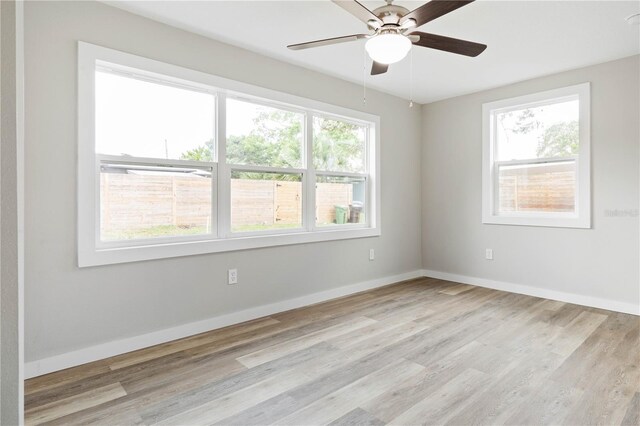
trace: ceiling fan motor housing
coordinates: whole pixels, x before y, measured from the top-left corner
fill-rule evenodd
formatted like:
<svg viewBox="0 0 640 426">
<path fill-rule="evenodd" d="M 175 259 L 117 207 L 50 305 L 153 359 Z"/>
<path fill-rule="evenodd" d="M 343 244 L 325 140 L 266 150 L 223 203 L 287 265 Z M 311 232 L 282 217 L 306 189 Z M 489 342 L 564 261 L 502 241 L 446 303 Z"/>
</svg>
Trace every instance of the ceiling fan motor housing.
<svg viewBox="0 0 640 426">
<path fill-rule="evenodd" d="M 411 11 L 403 7 L 395 5 L 388 5 L 377 8 L 371 12 L 375 15 L 382 21 L 384 25 L 388 24 L 395 25 L 399 25 L 400 19 Z"/>
</svg>

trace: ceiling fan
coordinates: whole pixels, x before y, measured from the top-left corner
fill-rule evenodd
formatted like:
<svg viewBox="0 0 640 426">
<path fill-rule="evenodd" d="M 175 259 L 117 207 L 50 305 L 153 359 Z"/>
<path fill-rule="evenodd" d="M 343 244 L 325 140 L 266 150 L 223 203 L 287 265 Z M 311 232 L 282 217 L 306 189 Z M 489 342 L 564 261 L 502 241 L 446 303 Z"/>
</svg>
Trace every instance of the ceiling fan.
<svg viewBox="0 0 640 426">
<path fill-rule="evenodd" d="M 413 45 L 425 47 L 473 57 L 477 56 L 485 50 L 487 46 L 483 44 L 427 33 L 416 31 L 418 27 L 470 3 L 475 0 L 433 0 L 411 11 L 403 7 L 392 4 L 393 0 L 385 0 L 388 4 L 371 11 L 356 0 L 331 0 L 337 5 L 353 15 L 368 26 L 373 34 L 357 34 L 289 45 L 289 49 L 298 50 L 366 39 L 365 49 L 373 61 L 371 75 L 378 75 L 386 72 L 390 64 L 400 61 L 407 55 Z"/>
</svg>

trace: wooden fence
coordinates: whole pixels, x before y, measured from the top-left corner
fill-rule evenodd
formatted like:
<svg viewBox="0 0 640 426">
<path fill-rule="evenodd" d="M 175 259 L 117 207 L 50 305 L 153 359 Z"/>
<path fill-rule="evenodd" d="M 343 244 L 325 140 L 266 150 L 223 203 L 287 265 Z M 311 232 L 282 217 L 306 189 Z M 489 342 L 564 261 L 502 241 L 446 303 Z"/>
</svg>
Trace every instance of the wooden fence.
<svg viewBox="0 0 640 426">
<path fill-rule="evenodd" d="M 527 166 L 517 167 L 501 170 L 499 177 L 500 187 L 499 198 L 501 212 L 531 211 L 562 212 L 570 212 L 575 210 L 575 188 L 576 182 L 574 165 L 570 163 L 563 163 L 555 164 L 551 163 L 543 166 Z"/>
<path fill-rule="evenodd" d="M 231 186 L 232 200 L 231 207 L 232 222 L 235 228 L 250 225 L 296 224 L 302 221 L 302 187 L 301 182 L 237 179 L 231 179 Z"/>
<path fill-rule="evenodd" d="M 210 227 L 211 203 L 211 179 L 195 176 L 175 176 L 101 173 L 101 226 L 103 231 L 109 232 L 168 225 L 180 227 Z"/>
<path fill-rule="evenodd" d="M 211 226 L 211 180 L 205 177 L 173 175 L 101 173 L 101 226 L 103 234 L 165 226 L 206 229 Z M 575 173 L 573 164 L 564 163 L 532 167 L 528 166 L 505 168 L 500 172 L 500 211 L 538 211 L 561 212 L 573 211 L 575 206 Z M 232 203 L 232 221 L 234 227 L 261 226 L 298 224 L 302 222 L 302 187 L 301 182 L 231 179 Z M 347 206 L 352 203 L 353 185 L 340 183 L 318 183 L 316 187 L 316 213 L 318 224 L 328 224 L 336 222 L 335 205 Z"/>
<path fill-rule="evenodd" d="M 191 176 L 180 176 L 101 173 L 101 227 L 104 234 L 130 230 L 134 228 L 147 228 L 169 225 L 184 228 L 206 228 L 210 226 L 211 202 L 211 180 L 205 177 Z M 254 225 L 282 225 L 302 223 L 302 187 L 301 182 L 231 179 L 232 203 L 231 207 L 234 226 L 238 227 Z M 352 184 L 317 183 L 317 217 L 319 223 L 333 223 L 335 219 L 335 205 L 348 206 L 352 200 Z"/>
</svg>

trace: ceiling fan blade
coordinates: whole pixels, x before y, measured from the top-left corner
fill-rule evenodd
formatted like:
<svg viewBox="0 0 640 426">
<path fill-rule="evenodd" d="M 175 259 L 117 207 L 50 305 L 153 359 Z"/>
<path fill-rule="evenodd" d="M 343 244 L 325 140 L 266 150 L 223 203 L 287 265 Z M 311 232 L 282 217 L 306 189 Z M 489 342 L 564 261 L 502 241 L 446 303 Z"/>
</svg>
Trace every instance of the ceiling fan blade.
<svg viewBox="0 0 640 426">
<path fill-rule="evenodd" d="M 387 72 L 389 66 L 388 64 L 384 64 L 373 61 L 372 65 L 371 74 L 372 75 L 377 75 L 382 74 Z"/>
<path fill-rule="evenodd" d="M 468 41 L 439 35 L 421 32 L 413 32 L 410 36 L 420 36 L 419 40 L 413 42 L 413 44 L 425 47 L 444 51 L 463 55 L 472 57 L 476 57 L 488 47 L 483 44 Z"/>
<path fill-rule="evenodd" d="M 299 50 L 342 43 L 346 42 L 350 42 L 365 38 L 369 38 L 370 36 L 366 34 L 354 34 L 356 35 L 351 35 L 318 40 L 303 43 L 293 44 L 286 47 L 292 50 Z"/>
<path fill-rule="evenodd" d="M 401 18 L 400 22 L 401 26 L 407 20 L 412 19 L 416 21 L 416 28 L 439 17 L 451 12 L 472 2 L 475 0 L 431 0 L 431 1 L 413 10 Z"/>
<path fill-rule="evenodd" d="M 335 4 L 339 6 L 357 18 L 364 23 L 369 25 L 369 21 L 373 21 L 378 24 L 377 28 L 378 27 L 382 26 L 382 21 L 367 8 L 356 0 L 332 0 Z"/>
</svg>

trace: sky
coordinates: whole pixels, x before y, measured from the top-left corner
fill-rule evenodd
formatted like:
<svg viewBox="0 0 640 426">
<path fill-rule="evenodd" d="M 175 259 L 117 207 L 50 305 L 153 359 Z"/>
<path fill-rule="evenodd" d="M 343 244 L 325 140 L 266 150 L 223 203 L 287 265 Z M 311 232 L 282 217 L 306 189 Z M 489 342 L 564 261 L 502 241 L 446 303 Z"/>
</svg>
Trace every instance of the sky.
<svg viewBox="0 0 640 426">
<path fill-rule="evenodd" d="M 182 88 L 158 84 L 101 71 L 96 71 L 96 153 L 112 155 L 129 155 L 139 157 L 179 159 L 182 153 L 203 145 L 206 141 L 215 138 L 215 95 Z M 227 111 L 227 135 L 241 135 L 249 133 L 253 124 L 253 119 L 260 111 L 268 108 L 253 104 L 229 99 Z"/>
<path fill-rule="evenodd" d="M 111 155 L 127 155 L 139 157 L 178 159 L 187 151 L 203 145 L 207 141 L 215 138 L 215 98 L 213 94 L 150 82 L 96 70 L 96 152 Z M 531 109 L 542 126 L 536 131 L 525 134 L 517 134 L 507 129 L 514 124 L 519 111 L 514 111 L 513 116 L 503 121 L 507 130 L 497 125 L 498 141 L 497 148 L 498 160 L 528 159 L 536 158 L 536 146 L 545 129 L 558 122 L 578 120 L 579 111 L 578 100 L 573 100 Z M 227 135 L 243 135 L 249 133 L 253 124 L 253 119 L 259 112 L 271 108 L 228 98 L 227 105 Z"/>
<path fill-rule="evenodd" d="M 554 124 L 561 122 L 577 121 L 579 118 L 579 103 L 577 99 L 540 107 L 528 108 L 534 113 L 536 120 L 540 121 L 542 125 L 535 131 L 530 132 L 526 134 L 517 134 L 509 130 L 522 110 L 513 111 L 513 116 L 504 120 L 506 132 L 499 123 L 497 127 L 497 156 L 499 161 L 533 159 L 537 158 L 536 151 L 539 139 L 544 134 L 544 130 Z M 501 114 L 498 114 L 498 123 L 500 120 Z"/>
</svg>

